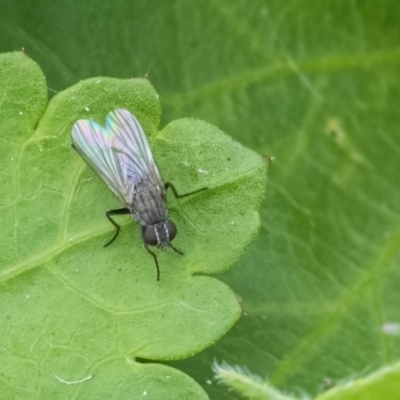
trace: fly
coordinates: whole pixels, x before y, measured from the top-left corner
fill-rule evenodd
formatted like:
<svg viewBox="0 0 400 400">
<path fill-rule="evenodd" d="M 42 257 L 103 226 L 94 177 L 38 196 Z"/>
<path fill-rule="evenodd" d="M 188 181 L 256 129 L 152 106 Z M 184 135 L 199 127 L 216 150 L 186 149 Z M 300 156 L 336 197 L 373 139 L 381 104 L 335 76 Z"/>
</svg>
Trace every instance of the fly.
<svg viewBox="0 0 400 400">
<path fill-rule="evenodd" d="M 174 247 L 171 242 L 177 234 L 177 229 L 175 225 L 168 217 L 168 210 L 166 206 L 166 190 L 170 188 L 176 198 L 184 197 L 206 189 L 204 188 L 180 196 L 173 185 L 169 182 L 164 185 L 154 160 L 144 131 L 136 117 L 125 109 L 117 109 L 107 115 L 105 128 L 92 120 L 85 119 L 79 120 L 72 127 L 72 146 L 85 161 L 102 179 L 126 207 L 106 212 L 106 216 L 116 229 L 114 236 L 103 247 L 109 246 L 118 236 L 121 227 L 111 216 L 126 214 L 131 214 L 132 218 L 140 224 L 144 246 L 148 252 L 154 259 L 157 271 L 157 280 L 160 281 L 160 273 L 158 261 L 156 255 L 148 246 L 156 246 L 161 249 L 169 246 L 176 252 L 183 255 L 181 251 Z"/>
</svg>

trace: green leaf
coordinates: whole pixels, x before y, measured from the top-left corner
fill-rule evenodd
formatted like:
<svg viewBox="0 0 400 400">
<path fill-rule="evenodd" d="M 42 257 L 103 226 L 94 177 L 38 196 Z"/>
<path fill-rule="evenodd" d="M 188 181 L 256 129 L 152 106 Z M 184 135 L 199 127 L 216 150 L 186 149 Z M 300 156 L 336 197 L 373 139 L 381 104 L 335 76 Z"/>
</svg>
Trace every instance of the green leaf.
<svg viewBox="0 0 400 400">
<path fill-rule="evenodd" d="M 349 379 L 347 383 L 343 383 L 332 389 L 317 397 L 317 400 L 363 400 L 386 399 L 395 399 L 400 398 L 399 380 L 400 376 L 400 364 L 398 363 L 383 368 L 362 378 L 353 380 Z"/>
<path fill-rule="evenodd" d="M 224 386 L 213 384 L 211 366 L 214 359 L 244 366 L 264 378 L 284 393 L 307 393 L 315 397 L 328 382 L 336 382 L 390 365 L 400 359 L 400 337 L 386 335 L 381 328 L 391 322 L 400 324 L 399 223 L 399 154 L 400 8 L 397 0 L 368 0 L 314 1 L 304 0 L 200 1 L 121 0 L 117 3 L 98 0 L 78 1 L 22 0 L 4 3 L 0 15 L 0 48 L 5 52 L 25 47 L 28 55 L 40 64 L 46 76 L 51 96 L 88 77 L 113 76 L 121 79 L 148 74 L 159 94 L 162 107 L 161 126 L 183 117 L 203 119 L 219 127 L 241 143 L 260 153 L 274 157 L 269 173 L 267 196 L 262 204 L 260 233 L 237 264 L 221 277 L 242 300 L 243 316 L 228 334 L 211 347 L 191 358 L 169 364 L 186 372 L 200 383 L 213 400 L 229 400 L 235 397 Z M 98 218 L 104 224 L 101 206 L 89 219 Z M 136 227 L 127 225 L 122 232 L 135 232 Z M 11 216 L 2 211 L 2 221 L 10 220 Z M 163 263 L 162 274 L 170 268 Z M 183 239 L 180 231 L 176 241 Z"/>
<path fill-rule="evenodd" d="M 172 360 L 193 355 L 216 341 L 229 330 L 241 314 L 241 308 L 234 294 L 225 284 L 205 274 L 226 270 L 241 254 L 259 227 L 258 207 L 264 193 L 266 181 L 266 163 L 257 154 L 235 142 L 214 126 L 202 121 L 187 119 L 177 120 L 158 132 L 160 113 L 158 96 L 147 79 L 121 80 L 103 77 L 86 80 L 56 95 L 45 109 L 45 80 L 38 66 L 23 53 L 11 53 L 0 56 L 1 77 L 0 90 L 3 95 L 1 126 L 2 139 L 7 145 L 2 181 L 7 196 L 2 199 L 1 207 L 4 215 L 1 243 L 0 288 L 2 364 L 7 365 L 1 391 L 12 396 L 33 397 L 32 391 L 37 387 L 41 398 L 60 397 L 69 393 L 96 398 L 96 391 L 118 386 L 121 393 L 132 393 L 139 399 L 145 391 L 147 398 L 160 398 L 160 391 L 166 390 L 171 398 L 205 398 L 205 392 L 188 377 L 170 367 L 153 364 L 140 365 L 135 359 Z M 71 147 L 70 131 L 74 122 L 81 118 L 92 118 L 103 124 L 107 113 L 118 107 L 128 108 L 138 117 L 147 133 L 164 181 L 171 181 L 181 194 L 204 188 L 208 190 L 180 199 L 168 196 L 171 219 L 177 223 L 179 234 L 173 244 L 185 251 L 184 257 L 168 250 L 158 254 L 162 281 L 157 282 L 154 262 L 144 249 L 139 228 L 129 217 L 119 219 L 123 226 L 121 234 L 111 247 L 102 248 L 115 230 L 105 217 L 105 211 L 121 207 L 119 201 Z M 24 387 L 17 381 L 21 367 L 29 376 L 29 383 Z"/>
<path fill-rule="evenodd" d="M 400 364 L 399 363 L 383 368 L 362 378 L 356 379 L 348 377 L 346 382 L 340 382 L 334 387 L 315 397 L 315 400 L 364 400 L 387 399 L 396 399 L 400 397 L 399 381 L 400 375 Z M 213 369 L 216 373 L 216 379 L 242 395 L 245 398 L 251 400 L 291 400 L 312 398 L 303 393 L 299 396 L 285 394 L 279 391 L 260 377 L 252 374 L 248 371 L 238 366 L 231 366 L 224 363 L 221 365 L 216 364 Z M 332 382 L 325 383 L 332 385 Z"/>
<path fill-rule="evenodd" d="M 225 385 L 234 390 L 246 399 L 253 400 L 296 400 L 296 397 L 287 395 L 281 393 L 260 377 L 250 373 L 249 371 L 238 366 L 230 366 L 227 362 L 220 365 L 214 364 L 213 369 L 216 374 L 215 378 L 220 383 Z"/>
</svg>

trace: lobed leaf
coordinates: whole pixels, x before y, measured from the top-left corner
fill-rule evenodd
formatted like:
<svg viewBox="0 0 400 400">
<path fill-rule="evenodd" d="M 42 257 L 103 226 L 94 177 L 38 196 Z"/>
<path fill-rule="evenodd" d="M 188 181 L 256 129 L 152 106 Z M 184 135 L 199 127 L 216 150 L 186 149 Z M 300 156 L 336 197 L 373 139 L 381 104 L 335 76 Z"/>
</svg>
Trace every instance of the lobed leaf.
<svg viewBox="0 0 400 400">
<path fill-rule="evenodd" d="M 188 377 L 170 367 L 153 364 L 142 365 L 134 359 L 173 360 L 193 355 L 216 341 L 229 330 L 241 315 L 241 308 L 234 294 L 226 285 L 207 274 L 226 270 L 240 255 L 259 227 L 258 207 L 265 189 L 267 164 L 255 153 L 241 146 L 218 129 L 205 122 L 187 119 L 174 121 L 158 133 L 160 107 L 157 94 L 146 78 L 123 80 L 102 77 L 86 80 L 56 95 L 45 108 L 45 80 L 38 66 L 22 53 L 2 54 L 0 61 L 1 74 L 0 91 L 9 98 L 2 108 L 1 140 L 9 146 L 10 152 L 4 168 L 3 186 L 8 196 L 2 199 L 2 213 L 8 218 L 3 221 L 0 271 L 1 347 L 0 356 L 7 367 L 2 392 L 27 396 L 36 388 L 42 398 L 59 397 L 63 393 L 95 396 L 96 391 L 118 386 L 120 393 L 148 393 L 148 398 L 160 398 L 156 393 L 166 387 L 170 398 L 205 398 L 204 391 Z M 119 201 L 71 147 L 70 130 L 78 118 L 92 118 L 103 124 L 108 111 L 120 107 L 127 108 L 138 117 L 147 133 L 164 181 L 172 181 L 180 192 L 188 192 L 205 187 L 206 191 L 181 199 L 169 198 L 171 219 L 177 223 L 179 234 L 174 244 L 185 251 L 184 257 L 168 250 L 160 253 L 161 281 L 157 283 L 154 263 L 143 247 L 139 228 L 130 217 L 119 219 L 123 226 L 121 234 L 112 246 L 103 248 L 115 230 L 104 215 L 107 210 L 123 207 Z M 17 378 L 21 367 L 30 378 L 25 388 Z M 23 75 L 26 81 L 14 81 L 13 77 Z M 31 88 L 31 82 L 40 82 Z"/>
</svg>

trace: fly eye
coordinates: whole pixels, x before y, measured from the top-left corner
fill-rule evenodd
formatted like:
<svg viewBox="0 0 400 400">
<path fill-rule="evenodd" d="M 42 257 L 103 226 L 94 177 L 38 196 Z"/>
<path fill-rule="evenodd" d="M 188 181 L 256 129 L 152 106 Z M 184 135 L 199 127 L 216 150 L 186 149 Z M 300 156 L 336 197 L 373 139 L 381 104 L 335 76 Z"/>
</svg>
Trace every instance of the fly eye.
<svg viewBox="0 0 400 400">
<path fill-rule="evenodd" d="M 173 240 L 177 233 L 177 229 L 174 223 L 170 221 L 166 222 L 166 224 L 168 232 L 170 242 L 171 241 Z"/>
<path fill-rule="evenodd" d="M 155 246 L 158 244 L 158 239 L 156 234 L 155 227 L 151 226 L 147 226 L 144 232 L 144 240 L 148 245 Z"/>
</svg>

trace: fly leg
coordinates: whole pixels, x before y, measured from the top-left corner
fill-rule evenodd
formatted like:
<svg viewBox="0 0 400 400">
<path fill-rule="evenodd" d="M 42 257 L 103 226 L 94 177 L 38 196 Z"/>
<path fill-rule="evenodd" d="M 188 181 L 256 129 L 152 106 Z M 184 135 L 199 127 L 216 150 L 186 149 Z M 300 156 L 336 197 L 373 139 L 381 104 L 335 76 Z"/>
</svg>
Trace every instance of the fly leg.
<svg viewBox="0 0 400 400">
<path fill-rule="evenodd" d="M 158 261 L 155 253 L 151 250 L 150 250 L 148 245 L 145 240 L 144 235 L 145 227 L 142 227 L 142 237 L 144 246 L 147 251 L 153 258 L 155 262 L 157 274 L 157 281 L 161 280 L 160 279 L 160 273 Z"/>
<path fill-rule="evenodd" d="M 119 233 L 120 229 L 120 225 L 117 224 L 111 217 L 111 216 L 116 215 L 123 215 L 128 214 L 130 213 L 129 209 L 125 208 L 120 208 L 122 209 L 111 210 L 107 212 L 106 211 L 106 216 L 116 229 L 116 231 L 114 235 L 111 240 L 110 240 L 102 247 L 106 247 L 110 245 L 117 237 Z"/>
<path fill-rule="evenodd" d="M 169 182 L 168 181 L 165 185 L 165 190 L 168 190 L 170 187 L 175 197 L 176 198 L 180 198 L 192 195 L 197 193 L 208 189 L 207 187 L 199 189 L 195 191 L 180 195 L 177 191 L 173 184 Z M 170 247 L 176 252 L 179 254 L 184 255 L 184 253 L 178 249 L 174 247 L 171 243 L 169 243 L 169 247 Z"/>
<path fill-rule="evenodd" d="M 180 250 L 176 248 L 170 243 L 169 242 L 169 247 L 170 247 L 176 252 L 181 255 L 184 255 L 184 253 Z"/>
<path fill-rule="evenodd" d="M 164 186 L 166 191 L 169 187 L 171 189 L 175 197 L 176 198 L 180 198 L 195 194 L 197 193 L 208 189 L 207 187 L 199 189 L 195 191 L 183 194 L 179 194 L 173 184 L 169 182 L 166 182 Z"/>
</svg>

